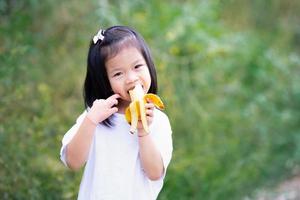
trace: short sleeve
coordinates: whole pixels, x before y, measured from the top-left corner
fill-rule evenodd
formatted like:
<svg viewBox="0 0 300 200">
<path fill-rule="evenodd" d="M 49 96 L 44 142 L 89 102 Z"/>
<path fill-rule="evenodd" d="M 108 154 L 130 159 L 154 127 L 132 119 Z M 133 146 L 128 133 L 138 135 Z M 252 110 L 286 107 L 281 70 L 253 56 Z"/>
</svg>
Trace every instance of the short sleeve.
<svg viewBox="0 0 300 200">
<path fill-rule="evenodd" d="M 66 132 L 62 140 L 62 146 L 60 152 L 60 158 L 64 165 L 68 167 L 67 165 L 66 158 L 66 148 L 69 143 L 72 139 L 78 130 L 83 120 L 87 113 L 85 110 L 77 119 L 75 124 Z"/>
</svg>

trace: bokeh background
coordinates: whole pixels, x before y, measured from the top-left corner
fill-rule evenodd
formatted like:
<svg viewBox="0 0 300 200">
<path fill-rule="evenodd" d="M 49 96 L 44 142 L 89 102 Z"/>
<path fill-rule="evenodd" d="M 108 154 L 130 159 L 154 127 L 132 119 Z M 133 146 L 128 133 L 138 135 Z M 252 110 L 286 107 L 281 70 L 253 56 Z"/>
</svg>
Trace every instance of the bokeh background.
<svg viewBox="0 0 300 200">
<path fill-rule="evenodd" d="M 86 59 L 89 41 L 99 28 L 120 24 L 133 27 L 143 35 L 152 50 L 158 72 L 159 94 L 165 102 L 173 130 L 174 152 L 163 189 L 159 196 L 159 200 L 176 199 L 197 199 L 213 200 L 258 199 L 260 191 L 269 191 L 271 200 L 273 188 L 291 177 L 297 177 L 300 172 L 300 1 L 292 0 L 190 0 L 184 1 L 94 0 L 88 1 L 74 0 L 70 1 L 50 0 L 0 0 L 0 199 L 76 199 L 82 171 L 74 172 L 67 170 L 59 160 L 59 152 L 63 135 L 69 129 L 83 109 L 82 89 L 86 67 Z"/>
</svg>

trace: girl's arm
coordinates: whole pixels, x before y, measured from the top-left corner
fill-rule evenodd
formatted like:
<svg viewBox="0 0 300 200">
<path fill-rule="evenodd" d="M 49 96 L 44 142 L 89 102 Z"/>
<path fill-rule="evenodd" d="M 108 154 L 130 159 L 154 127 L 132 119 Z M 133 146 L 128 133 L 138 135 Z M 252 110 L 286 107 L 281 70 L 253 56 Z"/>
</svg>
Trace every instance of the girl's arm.
<svg viewBox="0 0 300 200">
<path fill-rule="evenodd" d="M 139 153 L 141 161 L 142 166 L 145 172 L 150 180 L 156 180 L 160 178 L 163 174 L 164 170 L 164 167 L 161 155 L 150 135 L 147 133 L 145 131 L 142 127 L 140 120 L 138 126 Z M 152 123 L 154 104 L 150 103 L 145 104 L 145 105 L 148 122 L 148 124 Z"/>
<path fill-rule="evenodd" d="M 96 126 L 96 123 L 92 122 L 88 116 L 89 115 L 87 115 L 80 126 L 77 132 L 69 143 L 66 148 L 66 161 L 69 168 L 73 170 L 77 170 L 86 162 L 88 155 L 89 150 L 93 137 Z"/>
<path fill-rule="evenodd" d="M 97 124 L 101 122 L 106 119 L 114 113 L 118 111 L 118 107 L 114 107 L 118 102 L 117 98 L 119 98 L 119 94 L 114 94 L 105 100 L 101 99 L 99 100 L 95 100 L 92 107 L 80 126 L 77 132 L 70 142 L 66 148 L 66 160 L 67 164 L 71 169 L 76 170 L 80 169 L 80 167 L 84 165 L 88 157 L 89 152 L 92 141 Z"/>
<path fill-rule="evenodd" d="M 164 169 L 162 158 L 152 139 L 149 134 L 145 136 L 141 137 L 139 137 L 139 149 L 140 147 L 139 153 L 141 161 L 142 166 L 145 172 L 150 180 L 156 180 L 160 178 L 163 175 Z M 138 133 L 141 134 L 147 134 L 144 130 Z"/>
</svg>

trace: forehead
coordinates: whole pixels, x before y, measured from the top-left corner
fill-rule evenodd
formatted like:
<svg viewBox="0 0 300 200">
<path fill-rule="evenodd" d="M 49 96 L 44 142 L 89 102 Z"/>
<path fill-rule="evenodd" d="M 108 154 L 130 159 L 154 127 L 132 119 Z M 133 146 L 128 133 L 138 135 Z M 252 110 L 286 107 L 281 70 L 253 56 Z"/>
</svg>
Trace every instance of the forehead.
<svg viewBox="0 0 300 200">
<path fill-rule="evenodd" d="M 118 53 L 112 57 L 108 58 L 106 62 L 105 63 L 106 68 L 108 71 L 111 70 L 118 68 L 126 67 L 127 66 L 131 66 L 137 63 L 138 62 L 145 62 L 145 60 L 140 51 L 135 47 L 123 47 Z"/>
</svg>

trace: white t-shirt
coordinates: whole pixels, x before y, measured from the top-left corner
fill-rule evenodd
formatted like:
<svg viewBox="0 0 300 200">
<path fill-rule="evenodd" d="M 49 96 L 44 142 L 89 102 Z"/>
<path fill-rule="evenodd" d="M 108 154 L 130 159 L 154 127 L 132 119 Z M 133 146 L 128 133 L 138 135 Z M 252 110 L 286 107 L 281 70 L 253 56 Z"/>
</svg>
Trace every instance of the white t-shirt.
<svg viewBox="0 0 300 200">
<path fill-rule="evenodd" d="M 161 154 L 165 171 L 160 180 L 152 181 L 147 177 L 140 164 L 138 139 L 137 134 L 133 135 L 129 133 L 130 127 L 123 114 L 115 113 L 111 121 L 116 125 L 109 128 L 101 124 L 97 125 L 82 179 L 78 196 L 78 200 L 152 200 L 156 199 L 163 185 L 163 180 L 165 176 L 167 167 L 170 162 L 173 148 L 172 145 L 171 128 L 168 117 L 164 113 L 159 110 L 155 109 L 153 121 L 149 127 L 150 133 L 148 137 L 152 137 L 153 140 Z M 63 136 L 61 152 L 60 153 L 61 159 L 66 166 L 66 147 L 76 133 L 87 113 L 85 110 L 78 118 L 75 125 Z"/>
</svg>

